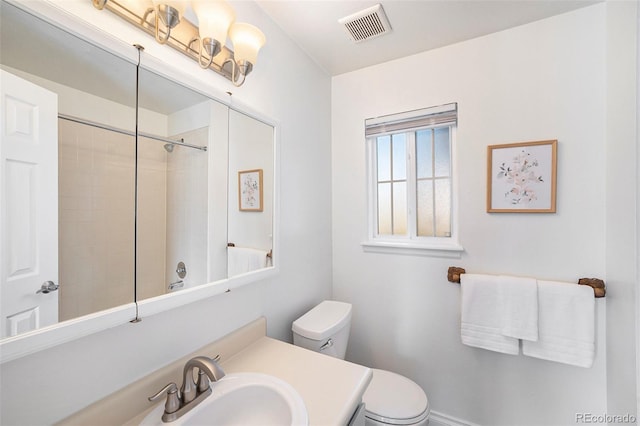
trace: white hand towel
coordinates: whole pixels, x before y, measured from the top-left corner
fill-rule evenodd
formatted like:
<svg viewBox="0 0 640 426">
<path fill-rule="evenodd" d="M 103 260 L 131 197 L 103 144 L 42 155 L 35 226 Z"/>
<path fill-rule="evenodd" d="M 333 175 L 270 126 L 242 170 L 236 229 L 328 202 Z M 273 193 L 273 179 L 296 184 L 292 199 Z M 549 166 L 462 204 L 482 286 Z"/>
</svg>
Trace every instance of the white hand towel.
<svg viewBox="0 0 640 426">
<path fill-rule="evenodd" d="M 501 277 L 497 276 L 465 273 L 461 277 L 461 341 L 466 345 L 513 355 L 519 354 L 519 339 L 502 335 L 502 313 L 500 292 L 503 281 Z"/>
<path fill-rule="evenodd" d="M 266 267 L 267 265 L 267 251 L 258 249 L 239 247 L 228 247 L 227 253 L 228 269 L 227 273 L 229 277 L 237 275 Z"/>
<path fill-rule="evenodd" d="M 534 357 L 588 368 L 592 366 L 595 355 L 595 304 L 594 293 L 591 287 L 571 283 L 544 281 L 538 281 L 538 291 L 539 305 L 538 321 L 539 337 L 537 342 L 523 341 L 523 354 Z"/>
<path fill-rule="evenodd" d="M 499 305 L 502 309 L 502 321 L 501 332 L 505 336 L 532 341 L 538 341 L 538 293 L 537 280 L 533 278 L 509 276 L 501 276 L 502 282 L 500 290 L 500 298 Z"/>
</svg>

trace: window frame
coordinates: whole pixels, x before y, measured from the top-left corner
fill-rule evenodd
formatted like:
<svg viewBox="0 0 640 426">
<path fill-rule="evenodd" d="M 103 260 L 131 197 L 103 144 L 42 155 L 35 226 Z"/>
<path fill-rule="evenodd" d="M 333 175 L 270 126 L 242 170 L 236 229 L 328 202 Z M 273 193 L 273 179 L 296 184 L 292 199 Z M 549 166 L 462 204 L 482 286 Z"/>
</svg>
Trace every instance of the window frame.
<svg viewBox="0 0 640 426">
<path fill-rule="evenodd" d="M 437 123 L 429 125 L 408 126 L 399 130 L 396 126 L 389 130 L 366 136 L 367 186 L 368 197 L 367 210 L 367 239 L 361 243 L 364 251 L 400 254 L 415 254 L 442 257 L 459 257 L 464 249 L 459 243 L 457 169 L 457 121 L 446 123 Z M 415 164 L 416 152 L 416 131 L 426 129 L 444 128 L 449 127 L 450 149 L 451 210 L 451 233 L 450 237 L 422 236 L 417 236 L 417 206 L 416 202 L 417 194 L 417 168 Z M 406 167 L 407 175 L 407 227 L 408 235 L 378 235 L 377 162 L 377 139 L 381 136 L 404 133 L 407 137 L 407 163 Z M 396 116 L 411 116 L 412 111 L 388 116 L 392 118 Z M 451 104 L 455 107 L 457 115 L 457 104 Z M 415 112 L 430 111 L 426 109 Z M 415 116 L 425 115 L 424 113 Z"/>
</svg>

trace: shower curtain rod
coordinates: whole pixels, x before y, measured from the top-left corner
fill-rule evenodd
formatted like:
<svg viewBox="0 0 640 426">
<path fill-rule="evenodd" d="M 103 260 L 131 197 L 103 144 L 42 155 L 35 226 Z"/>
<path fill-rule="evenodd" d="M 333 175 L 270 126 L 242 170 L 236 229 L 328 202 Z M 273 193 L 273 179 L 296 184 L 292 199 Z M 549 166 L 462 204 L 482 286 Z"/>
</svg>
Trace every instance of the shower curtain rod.
<svg viewBox="0 0 640 426">
<path fill-rule="evenodd" d="M 87 125 L 131 136 L 136 136 L 135 132 L 130 131 L 88 120 L 64 114 L 58 114 L 58 117 L 65 120 Z M 203 151 L 207 151 L 207 146 L 201 146 L 185 143 L 183 139 L 179 140 L 175 140 L 142 132 L 138 132 L 139 136 L 185 147 L 197 149 Z"/>
</svg>

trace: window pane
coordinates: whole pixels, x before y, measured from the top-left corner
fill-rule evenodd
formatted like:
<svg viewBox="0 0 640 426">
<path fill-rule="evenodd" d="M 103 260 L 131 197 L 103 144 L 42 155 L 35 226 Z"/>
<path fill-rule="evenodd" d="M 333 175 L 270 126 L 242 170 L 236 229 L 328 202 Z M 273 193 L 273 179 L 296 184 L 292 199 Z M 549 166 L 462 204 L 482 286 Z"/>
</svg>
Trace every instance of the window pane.
<svg viewBox="0 0 640 426">
<path fill-rule="evenodd" d="M 378 234 L 383 235 L 388 235 L 392 234 L 392 226 L 391 203 L 391 183 L 382 183 L 378 185 Z"/>
<path fill-rule="evenodd" d="M 434 127 L 376 137 L 373 146 L 376 151 L 374 166 L 377 172 L 376 186 L 378 197 L 377 214 L 377 235 L 398 237 L 449 238 L 452 232 L 452 157 L 451 127 Z M 408 162 L 409 153 L 416 155 Z"/>
<path fill-rule="evenodd" d="M 416 158 L 417 178 L 425 178 L 432 177 L 432 130 L 422 130 L 416 132 Z"/>
<path fill-rule="evenodd" d="M 393 235 L 407 235 L 407 197 L 406 182 L 393 182 Z"/>
<path fill-rule="evenodd" d="M 449 130 L 448 126 L 445 128 L 441 128 L 435 129 L 435 170 L 435 176 L 450 176 L 450 153 Z"/>
<path fill-rule="evenodd" d="M 439 179 L 435 181 L 435 192 L 436 214 L 436 237 L 451 237 L 451 179 Z"/>
<path fill-rule="evenodd" d="M 433 180 L 421 180 L 417 182 L 417 230 L 418 236 L 434 236 L 433 204 Z"/>
<path fill-rule="evenodd" d="M 406 138 L 405 134 L 396 134 L 392 136 L 393 159 L 393 167 L 392 174 L 393 180 L 406 180 Z"/>
<path fill-rule="evenodd" d="M 378 181 L 389 181 L 391 178 L 391 140 L 390 136 L 377 137 L 377 171 Z"/>
</svg>

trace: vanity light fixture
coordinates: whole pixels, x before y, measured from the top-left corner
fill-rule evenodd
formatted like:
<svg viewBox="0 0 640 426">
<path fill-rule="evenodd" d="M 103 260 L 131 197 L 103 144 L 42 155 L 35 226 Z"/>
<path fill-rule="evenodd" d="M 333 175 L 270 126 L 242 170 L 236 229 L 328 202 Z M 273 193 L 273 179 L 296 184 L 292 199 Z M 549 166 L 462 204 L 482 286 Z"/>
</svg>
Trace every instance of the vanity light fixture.
<svg viewBox="0 0 640 426">
<path fill-rule="evenodd" d="M 142 1 L 120 0 L 91 0 L 96 9 L 107 9 L 149 34 L 153 35 L 158 43 L 167 45 L 180 51 L 198 62 L 203 69 L 210 69 L 230 80 L 236 86 L 241 86 L 255 65 L 259 51 L 266 41 L 264 34 L 255 26 L 248 24 L 235 22 L 235 11 L 225 0 L 148 0 Z M 186 18 L 188 7 L 192 10 L 197 18 L 198 27 Z M 235 52 L 226 46 L 227 36 L 231 41 Z"/>
<path fill-rule="evenodd" d="M 214 57 L 221 51 L 221 47 L 226 43 L 227 35 L 230 26 L 235 20 L 235 13 L 229 4 L 225 1 L 197 0 L 192 2 L 192 6 L 198 18 L 199 28 L 199 37 L 194 37 L 189 44 L 198 41 L 200 45 L 199 50 L 199 63 L 202 68 L 208 68 L 211 64 Z M 203 50 L 209 57 L 208 62 L 203 62 L 204 55 Z"/>
<path fill-rule="evenodd" d="M 155 17 L 155 40 L 161 44 L 165 44 L 170 36 L 171 29 L 175 27 L 180 23 L 180 19 L 184 14 L 187 4 L 185 1 L 175 0 L 152 0 L 153 7 L 148 8 L 142 20 L 146 21 L 149 14 L 154 13 Z M 160 22 L 164 25 L 164 31 L 161 29 Z M 164 37 L 160 34 L 164 32 Z"/>
<path fill-rule="evenodd" d="M 264 34 L 255 26 L 245 23 L 234 23 L 229 30 L 229 36 L 235 49 L 235 58 L 232 62 L 234 75 L 240 74 L 243 79 L 251 72 L 256 61 L 257 57 L 259 51 L 266 41 Z"/>
</svg>

